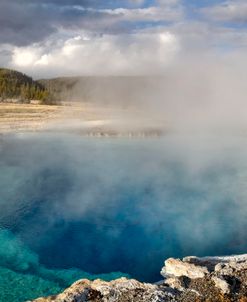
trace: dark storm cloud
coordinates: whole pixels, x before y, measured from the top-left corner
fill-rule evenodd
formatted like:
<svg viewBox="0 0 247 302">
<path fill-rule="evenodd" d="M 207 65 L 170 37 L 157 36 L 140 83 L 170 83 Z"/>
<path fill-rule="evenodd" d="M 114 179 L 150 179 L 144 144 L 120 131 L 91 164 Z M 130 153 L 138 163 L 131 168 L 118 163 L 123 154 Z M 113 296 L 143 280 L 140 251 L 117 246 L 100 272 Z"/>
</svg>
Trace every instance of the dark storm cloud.
<svg viewBox="0 0 247 302">
<path fill-rule="evenodd" d="M 52 14 L 49 10 L 45 11 L 45 10 L 33 5 L 26 4 L 25 1 L 16 1 L 8 2 L 10 1 L 1 0 L 0 5 L 0 25 L 1 29 L 0 34 L 0 40 L 2 44 L 6 43 L 20 46 L 27 45 L 32 42 L 37 42 L 43 39 L 48 35 L 52 33 L 56 30 L 55 27 L 48 22 L 52 18 Z"/>
<path fill-rule="evenodd" d="M 0 0 L 0 44 L 9 44 L 17 46 L 26 46 L 36 42 L 40 42 L 61 29 L 78 31 L 85 30 L 94 32 L 101 34 L 108 33 L 113 34 L 130 32 L 138 28 L 138 24 L 143 24 L 152 22 L 157 23 L 164 21 L 171 21 L 178 18 L 182 12 L 175 10 L 169 6 L 165 9 L 160 10 L 156 6 L 143 8 L 145 1 L 109 1 L 89 0 L 64 0 L 60 1 L 56 0 L 45 0 L 41 1 L 35 0 L 14 0 L 12 1 Z"/>
<path fill-rule="evenodd" d="M 147 1 L 129 0 L 103 0 L 105 1 L 99 0 L 49 0 L 41 0 L 43 1 L 37 0 L 25 0 L 26 3 L 35 3 L 40 4 L 41 1 L 43 5 L 44 4 L 49 4 L 49 5 L 53 4 L 61 6 L 65 6 L 65 5 L 69 6 L 74 5 L 79 5 L 85 7 L 104 8 L 108 7 L 109 8 L 120 7 L 125 7 L 131 5 L 139 5 L 144 3 Z M 21 3 L 25 2 L 21 0 L 16 0 L 17 2 Z"/>
<path fill-rule="evenodd" d="M 57 29 L 62 27 L 80 28 L 96 30 L 99 25 L 101 26 L 101 30 L 105 30 L 104 21 L 107 28 L 107 18 L 109 14 L 102 12 L 91 12 L 80 10 L 73 5 L 79 5 L 86 8 L 90 5 L 95 7 L 99 6 L 99 1 L 93 1 L 65 0 L 61 1 L 55 0 L 36 1 L 24 0 L 16 0 L 12 1 L 0 0 L 0 38 L 1 44 L 10 44 L 20 46 L 28 45 L 32 43 L 41 41 L 45 38 L 57 31 Z"/>
<path fill-rule="evenodd" d="M 97 30 L 100 25 L 100 30 L 107 30 L 108 21 L 113 20 L 114 16 L 111 17 L 109 13 L 103 12 L 80 10 L 73 5 L 79 5 L 83 8 L 87 8 L 89 4 L 89 1 L 58 1 L 54 0 L 48 1 L 33 1 L 27 0 L 21 1 L 17 0 L 9 2 L 10 1 L 1 0 L 0 5 L 0 38 L 1 44 L 10 44 L 18 46 L 24 46 L 32 43 L 41 41 L 55 32 L 60 28 L 70 28 L 77 29 Z M 97 6 L 100 1 L 90 1 L 91 6 Z"/>
<path fill-rule="evenodd" d="M 0 49 L 0 66 L 5 66 L 6 62 L 9 62 L 11 59 L 11 52 L 7 47 L 6 49 L 4 48 L 2 49 Z"/>
</svg>

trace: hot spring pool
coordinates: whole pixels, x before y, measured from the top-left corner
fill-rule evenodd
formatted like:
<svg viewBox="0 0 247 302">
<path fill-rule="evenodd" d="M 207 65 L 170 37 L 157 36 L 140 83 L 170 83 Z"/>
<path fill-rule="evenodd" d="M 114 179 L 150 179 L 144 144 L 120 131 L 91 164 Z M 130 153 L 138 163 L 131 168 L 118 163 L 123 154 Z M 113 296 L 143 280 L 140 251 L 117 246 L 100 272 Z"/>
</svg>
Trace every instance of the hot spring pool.
<svg viewBox="0 0 247 302">
<path fill-rule="evenodd" d="M 161 279 L 159 275 L 164 259 L 171 256 L 180 257 L 187 255 L 217 255 L 241 253 L 247 250 L 247 145 L 245 137 L 181 137 L 173 135 L 162 138 L 132 139 L 106 139 L 86 138 L 70 135 L 55 134 L 23 135 L 1 137 L 0 145 L 0 301 L 23 301 L 43 295 L 55 294 L 79 278 L 102 278 L 108 280 L 125 275 L 151 282 Z"/>
</svg>

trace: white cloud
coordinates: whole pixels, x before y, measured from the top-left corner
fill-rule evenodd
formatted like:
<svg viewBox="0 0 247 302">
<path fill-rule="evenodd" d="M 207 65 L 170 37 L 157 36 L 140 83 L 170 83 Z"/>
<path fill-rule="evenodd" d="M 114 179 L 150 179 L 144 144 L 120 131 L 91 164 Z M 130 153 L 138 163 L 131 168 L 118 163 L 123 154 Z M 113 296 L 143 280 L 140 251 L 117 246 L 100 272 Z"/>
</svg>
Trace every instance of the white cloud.
<svg viewBox="0 0 247 302">
<path fill-rule="evenodd" d="M 153 6 L 155 7 L 151 7 L 140 9 L 118 9 L 110 11 L 114 14 L 122 15 L 121 19 L 124 21 L 150 21 L 154 22 L 163 21 L 176 21 L 181 19 L 183 15 L 183 13 L 181 9 L 174 9 L 171 7 L 162 7 L 162 8 Z"/>
<path fill-rule="evenodd" d="M 104 9 L 100 9 L 86 8 L 82 6 L 74 6 L 78 11 L 82 11 L 88 13 L 92 13 L 104 15 L 105 13 L 107 16 L 107 20 L 103 18 L 101 20 L 103 23 L 106 22 L 114 24 L 114 23 L 125 22 L 143 22 L 147 21 L 151 22 L 166 21 L 177 21 L 183 19 L 184 13 L 182 6 L 174 6 L 175 2 L 171 2 L 171 4 L 166 4 L 162 3 L 162 6 L 158 5 L 159 6 L 153 6 L 141 8 L 126 8 Z"/>
<path fill-rule="evenodd" d="M 237 0 L 233 1 L 226 1 L 218 5 L 216 5 L 202 9 L 203 14 L 213 20 L 218 21 L 242 22 L 247 22 L 247 1 L 242 1 Z"/>
<path fill-rule="evenodd" d="M 179 49 L 179 40 L 175 35 L 167 31 L 155 34 L 136 34 L 116 36 L 109 35 L 99 36 L 77 36 L 67 39 L 51 48 L 36 44 L 31 47 L 21 47 L 13 49 L 11 68 L 21 69 L 28 73 L 32 73 L 34 67 L 37 74 L 41 76 L 47 74 L 51 75 L 84 74 L 100 74 L 104 75 L 119 74 L 145 74 L 161 72 L 168 65 L 172 62 Z"/>
<path fill-rule="evenodd" d="M 14 65 L 21 67 L 27 67 L 34 64 L 39 58 L 39 56 L 38 49 L 30 47 L 20 48 L 16 47 L 13 51 L 13 53 L 12 60 Z"/>
<path fill-rule="evenodd" d="M 38 77 L 49 77 L 61 75 L 115 75 L 156 74 L 163 73 L 169 66 L 189 57 L 196 56 L 218 56 L 222 57 L 231 53 L 243 52 L 247 47 L 247 32 L 243 29 L 236 29 L 217 26 L 203 22 L 197 22 L 187 21 L 171 26 L 142 29 L 132 34 L 110 35 L 101 35 L 83 31 L 75 33 L 73 30 L 67 31 L 61 31 L 59 35 L 55 34 L 44 42 L 27 47 L 15 47 L 12 51 L 12 55 L 11 62 L 7 64 L 9 67 L 14 68 Z"/>
<path fill-rule="evenodd" d="M 219 53 L 222 57 L 227 52 L 235 53 L 247 49 L 247 30 L 243 26 L 237 28 L 223 25 L 225 23 L 212 22 L 211 19 L 219 21 L 239 20 L 243 22 L 245 14 L 247 17 L 247 1 L 229 1 L 200 10 L 208 19 L 196 19 L 186 18 L 186 9 L 182 4 L 182 0 L 154 0 L 152 6 L 146 7 L 147 1 L 131 1 L 134 5 L 115 8 L 106 8 L 74 6 L 62 7 L 65 19 L 56 21 L 56 31 L 47 36 L 43 40 L 36 43 L 31 43 L 26 47 L 8 46 L 7 50 L 1 51 L 2 46 L 0 46 L 0 61 L 4 62 L 4 66 L 18 69 L 38 77 L 50 77 L 58 75 L 72 75 L 87 74 L 91 75 L 126 74 L 151 74 L 163 72 L 166 67 L 182 58 L 195 55 L 202 54 L 217 56 Z M 74 23 L 74 13 L 77 17 Z"/>
</svg>

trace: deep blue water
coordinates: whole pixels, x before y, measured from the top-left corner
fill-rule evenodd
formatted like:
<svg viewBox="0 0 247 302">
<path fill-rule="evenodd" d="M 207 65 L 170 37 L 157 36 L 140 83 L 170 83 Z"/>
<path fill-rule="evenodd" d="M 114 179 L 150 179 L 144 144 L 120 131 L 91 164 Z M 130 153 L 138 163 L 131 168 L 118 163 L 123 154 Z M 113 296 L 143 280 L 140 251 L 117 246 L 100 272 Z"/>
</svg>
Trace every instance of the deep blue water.
<svg viewBox="0 0 247 302">
<path fill-rule="evenodd" d="M 182 136 L 168 136 L 163 138 L 131 139 L 106 139 L 86 138 L 70 135 L 30 135 L 25 135 L 2 137 L 0 143 L 0 288 L 0 301 L 9 291 L 7 280 L 21 280 L 29 289 L 24 294 L 22 289 L 23 300 L 43 294 L 53 294 L 62 289 L 78 278 L 85 277 L 94 279 L 99 274 L 106 274 L 101 278 L 110 279 L 127 274 L 132 277 L 147 281 L 156 281 L 160 279 L 159 272 L 166 257 L 182 257 L 188 255 L 220 255 L 246 252 L 247 242 L 247 145 L 245 137 Z M 18 287 L 10 299 L 17 302 Z M 35 281 L 36 287 L 32 286 Z"/>
</svg>

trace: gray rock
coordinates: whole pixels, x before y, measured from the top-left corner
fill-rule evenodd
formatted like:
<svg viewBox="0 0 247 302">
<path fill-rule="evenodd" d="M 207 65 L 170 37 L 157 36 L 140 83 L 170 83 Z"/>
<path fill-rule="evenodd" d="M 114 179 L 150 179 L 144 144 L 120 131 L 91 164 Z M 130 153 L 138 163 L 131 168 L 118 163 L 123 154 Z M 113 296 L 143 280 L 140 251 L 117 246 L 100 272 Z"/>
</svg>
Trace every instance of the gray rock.
<svg viewBox="0 0 247 302">
<path fill-rule="evenodd" d="M 180 280 L 179 278 L 173 277 L 169 277 L 171 278 L 167 278 L 165 281 L 165 284 L 174 289 L 176 289 L 180 291 L 183 291 L 184 289 L 183 284 Z"/>
<path fill-rule="evenodd" d="M 206 275 L 204 274 L 208 274 L 209 272 L 207 268 L 203 266 L 199 266 L 192 263 L 186 262 L 184 262 L 179 259 L 170 258 L 165 261 L 165 265 L 162 269 L 161 271 L 161 275 L 165 277 L 165 278 L 171 276 L 178 277 L 185 276 L 192 279 L 201 278 L 202 278 Z"/>
<path fill-rule="evenodd" d="M 247 255 L 239 255 L 241 256 L 219 257 L 208 257 L 202 258 L 194 257 L 187 257 L 182 260 L 171 258 L 165 261 L 165 265 L 162 269 L 161 273 L 166 279 L 155 284 L 143 283 L 133 279 L 122 278 L 109 282 L 98 280 L 90 281 L 85 279 L 77 281 L 62 293 L 56 296 L 36 299 L 32 302 L 116 302 L 210 302 L 234 302 L 238 301 L 247 302 Z"/>
<path fill-rule="evenodd" d="M 77 281 L 70 287 L 60 294 L 55 297 L 41 298 L 34 301 L 39 302 L 46 302 L 50 301 L 63 302 L 83 302 L 88 301 L 117 302 L 115 301 L 124 302 L 128 302 L 135 301 L 139 302 L 144 301 L 154 302 L 173 301 L 174 295 L 170 291 L 156 285 L 145 283 L 138 282 L 137 280 L 131 279 L 121 278 L 110 282 L 106 282 L 101 280 L 97 280 L 91 281 L 85 279 Z"/>
<path fill-rule="evenodd" d="M 229 294 L 230 292 L 230 286 L 221 276 L 221 278 L 214 276 L 213 275 L 212 279 L 214 282 L 216 287 L 220 289 L 223 295 L 224 294 Z"/>
</svg>

